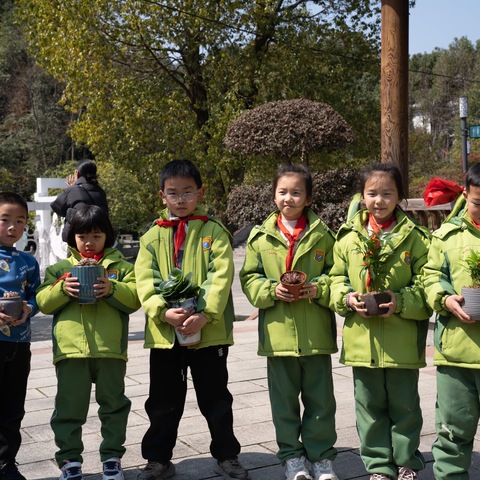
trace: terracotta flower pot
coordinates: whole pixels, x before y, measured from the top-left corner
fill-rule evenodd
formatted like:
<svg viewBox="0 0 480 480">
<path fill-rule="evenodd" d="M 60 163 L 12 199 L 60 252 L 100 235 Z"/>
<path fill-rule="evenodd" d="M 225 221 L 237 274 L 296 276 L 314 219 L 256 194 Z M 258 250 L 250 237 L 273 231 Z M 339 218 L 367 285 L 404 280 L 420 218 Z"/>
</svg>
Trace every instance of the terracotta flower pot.
<svg viewBox="0 0 480 480">
<path fill-rule="evenodd" d="M 462 305 L 463 310 L 470 316 L 473 320 L 478 321 L 480 320 L 480 288 L 467 287 L 463 287 L 461 293 L 464 298 L 464 301 Z"/>
<path fill-rule="evenodd" d="M 295 297 L 295 300 L 299 299 L 300 291 L 303 287 L 306 281 L 306 274 L 299 270 L 294 270 L 283 273 L 281 276 L 280 279 L 281 284 Z"/>
<path fill-rule="evenodd" d="M 391 295 L 386 292 L 372 292 L 372 293 L 361 294 L 361 301 L 365 304 L 364 308 L 367 308 L 367 316 L 375 316 L 382 315 L 388 312 L 388 308 L 384 307 L 379 307 L 380 304 L 389 303 L 391 300 Z"/>
<path fill-rule="evenodd" d="M 23 309 L 23 301 L 21 297 L 5 297 L 0 299 L 0 306 L 3 307 L 2 313 L 8 315 L 17 320 L 21 317 Z"/>
<path fill-rule="evenodd" d="M 93 285 L 98 283 L 97 278 L 105 275 L 103 266 L 97 265 L 85 265 L 79 266 L 77 265 L 72 267 L 71 271 L 72 277 L 77 277 L 80 284 L 80 287 L 78 299 L 78 304 L 92 304 L 97 302 L 96 294 L 94 290 Z"/>
</svg>

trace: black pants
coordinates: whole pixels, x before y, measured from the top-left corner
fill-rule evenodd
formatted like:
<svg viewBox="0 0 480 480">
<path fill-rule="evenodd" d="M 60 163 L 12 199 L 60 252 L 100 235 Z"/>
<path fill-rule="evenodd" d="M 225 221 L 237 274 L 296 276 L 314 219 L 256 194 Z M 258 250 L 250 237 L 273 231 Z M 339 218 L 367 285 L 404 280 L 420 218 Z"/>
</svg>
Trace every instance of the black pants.
<svg viewBox="0 0 480 480">
<path fill-rule="evenodd" d="M 220 461 L 236 457 L 240 451 L 240 445 L 233 432 L 232 396 L 228 389 L 228 375 L 227 366 L 228 346 L 215 346 L 198 349 L 190 349 L 179 346 L 177 342 L 173 349 L 152 349 L 150 353 L 150 382 L 149 397 L 146 402 L 145 408 L 150 420 L 150 426 L 142 440 L 142 454 L 145 460 L 159 462 L 164 464 L 171 460 L 178 433 L 178 426 L 184 410 L 187 387 L 187 366 L 190 369 L 200 411 L 207 421 L 211 436 L 210 451 L 213 457 Z"/>
<path fill-rule="evenodd" d="M 0 341 L 0 464 L 5 462 L 14 461 L 20 447 L 21 439 L 20 426 L 25 413 L 25 402 L 28 378 L 30 371 L 30 362 L 31 356 L 30 343 L 26 342 L 10 342 Z"/>
</svg>

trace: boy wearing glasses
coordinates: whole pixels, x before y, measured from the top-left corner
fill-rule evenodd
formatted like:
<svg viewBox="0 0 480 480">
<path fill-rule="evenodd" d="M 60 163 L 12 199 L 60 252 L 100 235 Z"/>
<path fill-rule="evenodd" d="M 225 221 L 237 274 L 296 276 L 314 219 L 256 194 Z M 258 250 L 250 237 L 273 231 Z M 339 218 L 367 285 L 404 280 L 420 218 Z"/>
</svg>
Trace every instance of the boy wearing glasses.
<svg viewBox="0 0 480 480">
<path fill-rule="evenodd" d="M 145 408 L 150 420 L 150 426 L 142 440 L 142 455 L 147 461 L 147 465 L 138 476 L 138 480 L 159 480 L 173 477 L 176 468 L 171 462 L 179 424 L 184 408 L 187 389 L 187 368 L 190 368 L 199 407 L 207 421 L 211 436 L 210 452 L 216 461 L 214 471 L 227 479 L 248 480 L 248 474 L 238 461 L 240 445 L 233 432 L 232 396 L 228 389 L 227 359 L 229 346 L 233 344 L 233 325 L 234 315 L 231 288 L 234 273 L 232 249 L 228 232 L 223 225 L 196 206 L 204 198 L 204 189 L 199 171 L 192 162 L 185 160 L 174 160 L 166 164 L 160 175 L 160 195 L 166 207 L 152 228 L 142 236 L 135 266 L 138 294 L 146 315 L 145 347 L 150 349 L 150 386 Z M 159 283 L 166 278 L 175 266 L 185 273 L 192 272 L 192 281 L 200 286 L 197 309 L 171 308 L 159 292 Z M 192 347 L 181 346 L 176 339 L 175 329 L 187 337 L 201 331 L 201 342 Z"/>
</svg>

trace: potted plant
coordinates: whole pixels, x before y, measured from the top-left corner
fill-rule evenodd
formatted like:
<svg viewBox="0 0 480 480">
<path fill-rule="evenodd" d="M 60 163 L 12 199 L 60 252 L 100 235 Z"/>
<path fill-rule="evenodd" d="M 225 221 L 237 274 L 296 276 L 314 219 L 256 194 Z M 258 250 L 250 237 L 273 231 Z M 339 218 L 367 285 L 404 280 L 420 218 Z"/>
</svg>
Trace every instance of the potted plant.
<svg viewBox="0 0 480 480">
<path fill-rule="evenodd" d="M 197 299 L 200 288 L 192 280 L 192 272 L 188 272 L 185 276 L 181 269 L 173 268 L 166 279 L 160 283 L 158 288 L 160 293 L 171 308 L 197 309 Z M 201 338 L 201 331 L 194 335 L 187 337 L 183 335 L 175 328 L 176 334 L 180 344 L 185 345 L 193 345 L 199 343 Z"/>
<path fill-rule="evenodd" d="M 374 233 L 370 236 L 361 235 L 361 243 L 355 243 L 356 248 L 355 250 L 363 255 L 363 267 L 361 273 L 362 278 L 365 280 L 367 293 L 361 295 L 361 299 L 364 303 L 368 316 L 381 315 L 387 312 L 389 308 L 378 306 L 391 301 L 391 295 L 385 291 L 385 284 L 388 273 L 385 264 L 387 259 L 395 252 L 391 240 L 395 234 L 391 233 L 385 234 L 381 232 L 378 234 Z"/>
<path fill-rule="evenodd" d="M 472 284 L 467 286 L 462 287 L 461 293 L 464 299 L 462 307 L 465 312 L 474 320 L 480 320 L 480 252 L 471 249 L 465 259 L 464 264 L 470 275 L 472 280 Z"/>
<path fill-rule="evenodd" d="M 99 265 L 95 259 L 91 258 L 84 258 L 71 268 L 71 276 L 77 278 L 80 285 L 78 299 L 78 304 L 92 304 L 98 301 L 93 285 L 98 283 L 97 278 L 105 276 L 105 270 L 103 266 Z"/>
<path fill-rule="evenodd" d="M 294 296 L 296 301 L 299 298 L 300 292 L 306 281 L 306 274 L 299 270 L 292 270 L 283 273 L 280 278 L 280 281 L 285 288 Z"/>
<path fill-rule="evenodd" d="M 0 299 L 0 305 L 4 314 L 8 315 L 17 320 L 21 317 L 23 309 L 23 301 L 18 292 L 10 291 L 5 291 Z"/>
</svg>

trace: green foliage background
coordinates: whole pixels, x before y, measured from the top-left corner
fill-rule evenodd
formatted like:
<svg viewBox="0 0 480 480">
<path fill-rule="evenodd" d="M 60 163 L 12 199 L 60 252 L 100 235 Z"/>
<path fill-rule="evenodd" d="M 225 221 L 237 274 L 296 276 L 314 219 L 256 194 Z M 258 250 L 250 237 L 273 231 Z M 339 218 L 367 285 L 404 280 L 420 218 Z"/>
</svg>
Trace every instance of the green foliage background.
<svg viewBox="0 0 480 480">
<path fill-rule="evenodd" d="M 63 0 L 4 0 L 0 5 L 0 189 L 14 189 L 31 200 L 37 176 L 67 176 L 80 158 L 93 157 L 99 166 L 100 181 L 108 193 L 114 225 L 122 231 L 142 232 L 161 207 L 158 197 L 158 175 L 162 166 L 172 158 L 192 158 L 198 165 L 206 182 L 208 208 L 233 225 L 229 195 L 242 184 L 261 186 L 270 182 L 279 159 L 238 156 L 227 152 L 222 143 L 228 124 L 242 112 L 273 100 L 304 98 L 329 104 L 350 123 L 358 140 L 348 148 L 331 153 L 319 152 L 308 159 L 312 172 L 326 172 L 339 167 L 357 167 L 380 159 L 380 115 L 379 84 L 380 2 L 371 0 L 262 1 L 234 0 L 223 2 L 173 0 L 167 4 L 142 0 Z M 410 63 L 410 95 L 411 129 L 409 139 L 411 197 L 421 196 L 425 184 L 435 175 L 462 181 L 458 96 L 469 96 L 469 124 L 480 124 L 480 46 L 462 38 L 454 41 L 449 48 L 412 56 Z M 480 140 L 471 140 L 470 163 L 479 159 Z"/>
</svg>

